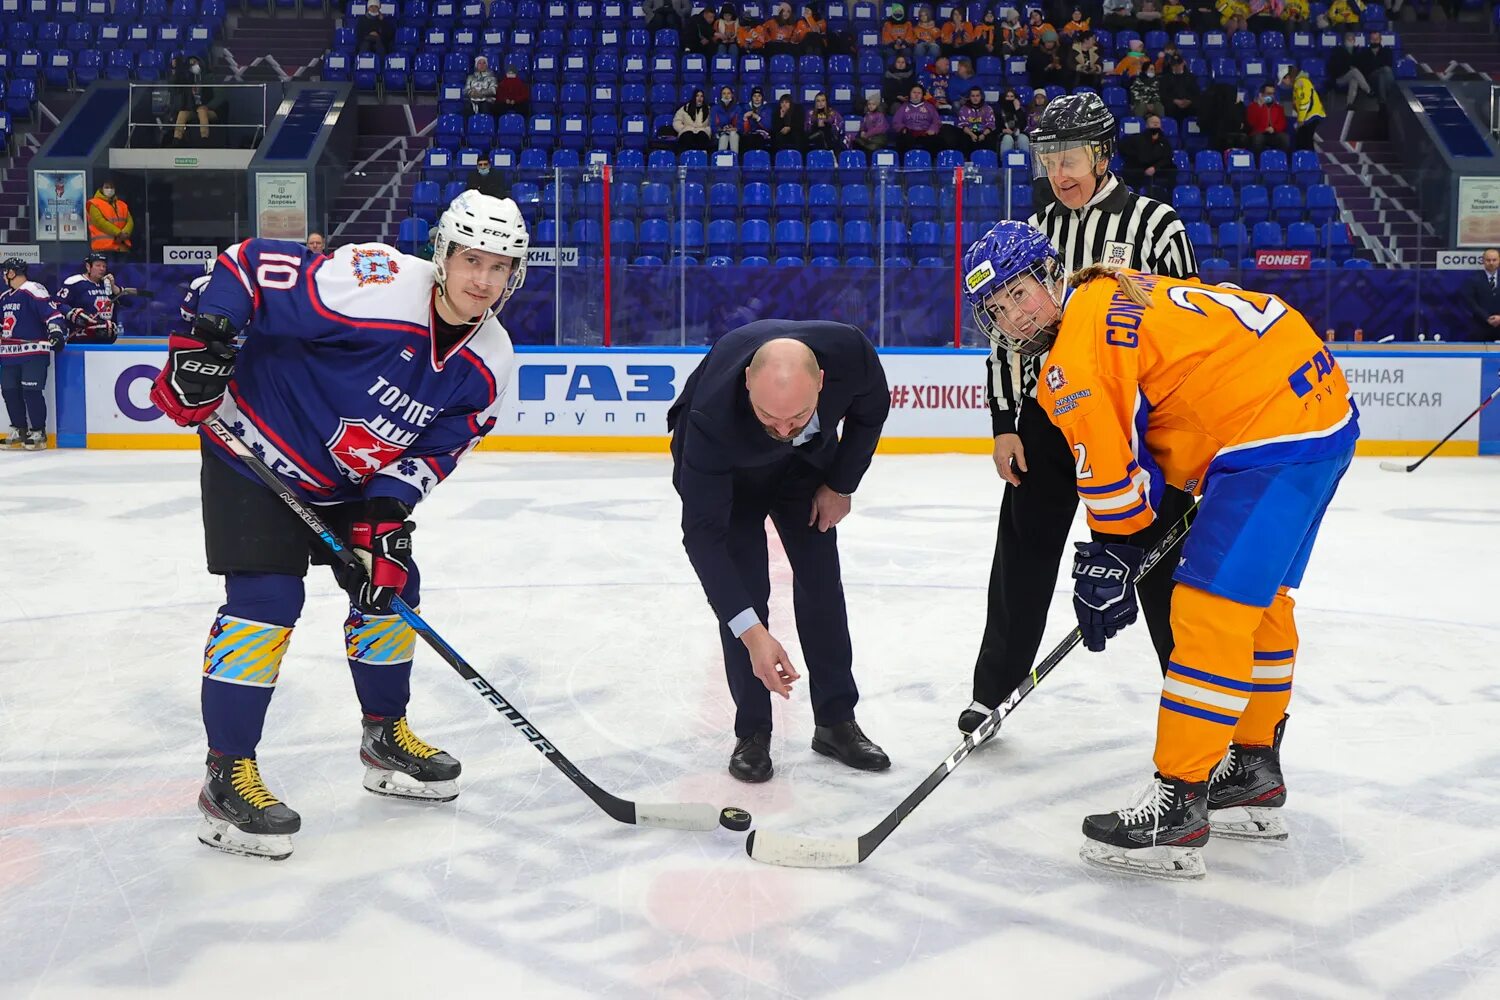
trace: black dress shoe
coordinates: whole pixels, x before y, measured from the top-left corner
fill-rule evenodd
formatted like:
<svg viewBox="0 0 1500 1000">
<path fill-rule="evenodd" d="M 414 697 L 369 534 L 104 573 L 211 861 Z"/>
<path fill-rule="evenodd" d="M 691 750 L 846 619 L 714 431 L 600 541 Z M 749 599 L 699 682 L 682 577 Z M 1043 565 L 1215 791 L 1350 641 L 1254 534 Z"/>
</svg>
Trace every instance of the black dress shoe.
<svg viewBox="0 0 1500 1000">
<path fill-rule="evenodd" d="M 769 780 L 773 773 L 773 767 L 769 749 L 771 735 L 769 731 L 763 731 L 739 739 L 731 756 L 728 769 L 730 774 L 737 779 L 749 783 L 760 783 Z"/>
<path fill-rule="evenodd" d="M 881 748 L 868 739 L 854 719 L 826 727 L 815 727 L 811 746 L 814 751 L 837 760 L 852 768 L 871 771 L 884 770 L 890 768 L 890 760 Z"/>
</svg>

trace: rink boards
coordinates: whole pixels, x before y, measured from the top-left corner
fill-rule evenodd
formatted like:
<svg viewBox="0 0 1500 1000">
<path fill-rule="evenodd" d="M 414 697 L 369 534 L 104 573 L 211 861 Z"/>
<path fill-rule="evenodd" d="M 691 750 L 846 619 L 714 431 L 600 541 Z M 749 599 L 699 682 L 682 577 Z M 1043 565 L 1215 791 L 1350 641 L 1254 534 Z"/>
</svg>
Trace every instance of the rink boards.
<svg viewBox="0 0 1500 1000">
<path fill-rule="evenodd" d="M 665 413 L 704 352 L 702 348 L 628 349 L 519 348 L 516 373 L 497 427 L 480 447 L 489 450 L 544 451 L 665 451 Z M 1362 418 L 1361 455 L 1411 455 L 1424 453 L 1473 410 L 1500 380 L 1500 350 L 1385 346 L 1376 350 L 1347 345 L 1332 349 L 1347 373 Z M 195 447 L 194 433 L 176 427 L 148 402 L 150 383 L 166 358 L 163 342 L 71 347 L 58 357 L 53 413 L 59 447 L 157 449 Z M 888 349 L 880 352 L 893 399 L 880 450 L 893 453 L 990 452 L 991 446 L 985 389 L 984 352 L 978 350 Z M 1500 408 L 1488 409 L 1444 445 L 1442 455 L 1500 454 Z"/>
</svg>

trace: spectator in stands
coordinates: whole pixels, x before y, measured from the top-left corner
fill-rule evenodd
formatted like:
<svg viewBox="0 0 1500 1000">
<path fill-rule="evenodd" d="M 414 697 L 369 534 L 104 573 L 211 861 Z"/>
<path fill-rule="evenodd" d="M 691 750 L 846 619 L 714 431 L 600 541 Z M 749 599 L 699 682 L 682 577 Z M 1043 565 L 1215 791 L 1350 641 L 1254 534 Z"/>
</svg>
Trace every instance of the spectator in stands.
<svg viewBox="0 0 1500 1000">
<path fill-rule="evenodd" d="M 1237 87 L 1228 83 L 1212 83 L 1200 101 L 1198 119 L 1201 132 L 1207 137 L 1212 148 L 1222 150 L 1248 147 L 1248 138 L 1245 133 L 1246 110 Z"/>
<path fill-rule="evenodd" d="M 1125 80 L 1133 78 L 1141 72 L 1143 66 L 1147 65 L 1149 61 L 1144 46 L 1144 42 L 1139 38 L 1133 38 L 1129 41 L 1126 53 L 1116 62 L 1115 73 Z"/>
<path fill-rule="evenodd" d="M 906 54 L 896 56 L 891 66 L 887 69 L 882 78 L 881 93 L 883 103 L 894 108 L 909 94 L 912 85 L 917 79 Z"/>
<path fill-rule="evenodd" d="M 909 55 L 914 41 L 911 24 L 906 18 L 904 4 L 896 3 L 888 7 L 888 15 L 882 27 L 881 43 L 887 54 L 888 60 L 900 55 Z"/>
<path fill-rule="evenodd" d="M 937 86 L 948 87 L 950 83 L 951 69 L 951 64 L 946 56 L 940 56 L 923 68 L 921 82 L 928 88 L 930 100 L 932 89 Z"/>
<path fill-rule="evenodd" d="M 997 128 L 999 132 L 999 150 L 1002 154 L 1013 149 L 1028 151 L 1030 147 L 1029 138 L 1026 134 L 1027 112 L 1014 87 L 1005 87 L 997 108 Z"/>
<path fill-rule="evenodd" d="M 505 70 L 505 75 L 497 85 L 495 100 L 498 113 L 516 113 L 526 117 L 530 117 L 531 105 L 529 84 L 519 76 L 518 68 L 513 64 L 508 64 Z"/>
<path fill-rule="evenodd" d="M 1196 76 L 1188 71 L 1186 61 L 1181 55 L 1175 55 L 1169 62 L 1166 74 L 1158 80 L 1162 104 L 1166 114 L 1174 118 L 1181 128 L 1186 119 L 1195 115 L 1200 92 Z"/>
<path fill-rule="evenodd" d="M 1140 72 L 1131 83 L 1129 89 L 1129 96 L 1132 112 L 1137 118 L 1163 114 L 1164 108 L 1154 65 L 1147 61 Z"/>
<path fill-rule="evenodd" d="M 1092 31 L 1084 31 L 1079 33 L 1075 39 L 1072 50 L 1074 86 L 1098 89 L 1102 78 L 1103 69 L 1096 38 Z"/>
<path fill-rule="evenodd" d="M 1202 32 L 1220 29 L 1222 22 L 1222 17 L 1217 8 L 1217 0 L 1186 0 L 1190 15 L 1190 21 L 1193 31 Z"/>
<path fill-rule="evenodd" d="M 1382 107 L 1388 107 L 1397 90 L 1394 72 L 1394 54 L 1383 45 L 1383 34 L 1377 30 L 1368 33 L 1366 46 L 1356 54 L 1355 65 L 1364 76 Z"/>
<path fill-rule="evenodd" d="M 953 131 L 952 135 L 947 136 L 941 148 L 956 148 L 957 142 L 956 130 L 950 128 L 946 123 L 952 119 L 954 107 L 948 95 L 948 86 L 945 78 L 943 81 L 935 82 L 928 90 L 927 99 L 938 111 L 945 122 L 944 131 Z"/>
<path fill-rule="evenodd" d="M 1221 18 L 1221 26 L 1227 34 L 1232 34 L 1237 31 L 1247 30 L 1250 11 L 1249 4 L 1244 0 L 1217 0 L 1216 6 Z"/>
<path fill-rule="evenodd" d="M 1464 284 L 1462 297 L 1475 319 L 1469 339 L 1476 341 L 1500 341 L 1500 250 L 1488 249 L 1482 255 L 1482 271 L 1471 276 Z"/>
<path fill-rule="evenodd" d="M 1129 30 L 1135 28 L 1134 11 L 1132 0 L 1102 0 L 1102 23 L 1104 27 L 1113 30 Z"/>
<path fill-rule="evenodd" d="M 903 153 L 912 149 L 923 149 L 935 155 L 941 148 L 939 137 L 942 126 L 941 115 L 935 106 L 926 99 L 926 91 L 922 84 L 913 84 L 908 93 L 908 99 L 899 105 L 892 118 L 891 125 L 897 149 Z"/>
<path fill-rule="evenodd" d="M 1057 34 L 1056 28 L 1046 20 L 1044 14 L 1039 8 L 1033 7 L 1029 11 L 1026 29 L 1027 44 L 1033 48 L 1042 44 L 1049 31 L 1055 38 Z"/>
<path fill-rule="evenodd" d="M 126 200 L 117 196 L 116 186 L 111 178 L 105 177 L 86 207 L 88 220 L 91 249 L 96 252 L 110 254 L 127 255 L 131 253 L 134 220 Z"/>
<path fill-rule="evenodd" d="M 326 252 L 326 242 L 325 238 L 321 233 L 314 231 L 309 234 L 305 243 L 308 250 L 320 257 L 329 255 Z"/>
<path fill-rule="evenodd" d="M 1072 9 L 1067 21 L 1062 26 L 1060 33 L 1068 42 L 1075 42 L 1080 35 L 1090 31 L 1090 21 L 1081 7 L 1076 6 Z"/>
<path fill-rule="evenodd" d="M 807 148 L 835 151 L 841 151 L 847 148 L 844 118 L 830 106 L 826 92 L 819 91 L 814 98 L 812 106 L 806 113 L 804 126 L 807 137 Z"/>
<path fill-rule="evenodd" d="M 801 110 L 794 102 L 790 94 L 783 94 L 779 99 L 771 122 L 771 147 L 774 153 L 786 149 L 805 151 L 806 141 L 804 116 Z"/>
<path fill-rule="evenodd" d="M 774 15 L 765 21 L 761 29 L 765 40 L 764 49 L 767 56 L 784 55 L 797 55 L 797 47 L 793 41 L 795 35 L 796 23 L 790 2 L 781 2 L 776 6 Z"/>
<path fill-rule="evenodd" d="M 741 129 L 742 134 L 741 147 L 744 151 L 766 149 L 770 146 L 772 109 L 765 106 L 764 93 L 760 87 L 754 87 L 751 93 L 750 102 L 742 114 Z"/>
<path fill-rule="evenodd" d="M 1027 110 L 1027 116 L 1026 133 L 1032 132 L 1039 124 L 1041 117 L 1050 100 L 1043 88 L 1036 88 L 1032 95 L 1032 101 Z"/>
<path fill-rule="evenodd" d="M 1160 78 L 1168 73 L 1172 62 L 1180 55 L 1176 42 L 1169 39 L 1155 58 L 1154 63 Z"/>
<path fill-rule="evenodd" d="M 1163 27 L 1167 30 L 1180 30 L 1188 28 L 1189 24 L 1188 12 L 1183 0 L 1166 0 L 1162 7 Z"/>
<path fill-rule="evenodd" d="M 471 114 L 484 114 L 493 116 L 496 112 L 497 106 L 496 99 L 498 87 L 498 82 L 490 67 L 486 56 L 478 55 L 474 60 L 473 71 L 465 78 L 464 95 L 469 104 Z"/>
<path fill-rule="evenodd" d="M 759 52 L 764 48 L 766 39 L 763 24 L 748 24 L 741 19 L 738 30 L 739 44 L 742 51 Z"/>
<path fill-rule="evenodd" d="M 941 41 L 944 53 L 952 57 L 966 55 L 974 59 L 986 53 L 976 44 L 979 26 L 969 21 L 962 3 L 955 5 L 948 21 L 943 24 L 941 34 Z"/>
<path fill-rule="evenodd" d="M 1257 154 L 1267 147 L 1289 152 L 1291 147 L 1291 140 L 1284 111 L 1276 97 L 1275 84 L 1266 83 L 1262 87 L 1255 101 L 1246 110 L 1246 130 L 1250 149 Z"/>
<path fill-rule="evenodd" d="M 1064 54 L 1059 45 L 1055 31 L 1050 31 L 1044 35 L 1040 45 L 1032 49 L 1026 64 L 1028 80 L 1033 84 L 1062 86 L 1066 88 L 1070 86 L 1070 69 L 1063 59 Z"/>
<path fill-rule="evenodd" d="M 803 3 L 801 15 L 794 28 L 792 41 L 800 53 L 823 55 L 827 49 L 829 42 L 826 21 L 820 18 L 814 6 L 809 3 Z"/>
<path fill-rule="evenodd" d="M 1173 161 L 1173 151 L 1162 129 L 1160 115 L 1146 116 L 1143 130 L 1137 134 L 1124 136 L 1119 144 L 1124 163 L 1124 177 L 1128 186 L 1157 200 L 1167 201 L 1176 182 L 1176 168 Z"/>
<path fill-rule="evenodd" d="M 1162 29 L 1164 25 L 1164 17 L 1159 0 L 1139 0 L 1135 14 L 1138 28 L 1143 32 Z"/>
<path fill-rule="evenodd" d="M 1358 65 L 1358 58 L 1356 54 L 1359 38 L 1357 32 L 1349 31 L 1344 34 L 1342 45 L 1330 51 L 1326 61 L 1326 78 L 1332 86 L 1346 88 L 1346 98 L 1348 106 L 1351 111 L 1360 93 L 1371 94 L 1372 88 Z"/>
<path fill-rule="evenodd" d="M 673 119 L 672 126 L 677 135 L 678 150 L 695 150 L 710 151 L 714 145 L 710 112 L 704 91 L 700 88 L 694 90 L 689 100 L 675 112 Z"/>
<path fill-rule="evenodd" d="M 1291 87 L 1293 96 L 1293 106 L 1296 122 L 1293 145 L 1296 150 L 1312 149 L 1314 145 L 1314 133 L 1325 117 L 1324 107 L 1308 73 L 1295 67 L 1288 70 L 1281 82 L 1283 86 Z"/>
<path fill-rule="evenodd" d="M 966 99 L 958 108 L 956 122 L 959 135 L 958 149 L 969 159 L 977 149 L 996 149 L 995 133 L 997 128 L 997 117 L 993 109 L 985 102 L 982 88 L 975 86 L 969 89 Z"/>
<path fill-rule="evenodd" d="M 860 128 L 854 142 L 857 147 L 867 153 L 872 153 L 885 147 L 890 139 L 890 124 L 888 116 L 884 112 L 881 100 L 878 96 L 871 94 L 866 97 L 865 109 L 860 124 Z"/>
<path fill-rule="evenodd" d="M 383 57 L 389 50 L 393 43 L 395 28 L 394 21 L 383 16 L 380 0 L 369 0 L 365 14 L 356 21 L 357 53 L 372 52 Z"/>
<path fill-rule="evenodd" d="M 1328 9 L 1327 13 L 1318 19 L 1318 26 L 1322 28 L 1335 28 L 1346 25 L 1357 25 L 1365 6 L 1362 0 L 1333 0 Z"/>
<path fill-rule="evenodd" d="M 953 59 L 954 86 L 962 89 L 975 82 L 975 73 L 971 60 L 964 56 L 958 56 Z"/>
<path fill-rule="evenodd" d="M 733 51 L 727 51 L 725 45 L 737 46 L 737 26 L 734 8 L 726 3 L 720 10 L 716 18 L 713 6 L 705 6 L 700 16 L 687 20 L 680 36 L 685 51 L 707 57 L 720 54 L 737 55 L 737 48 Z M 726 32 L 725 24 L 730 26 Z"/>
<path fill-rule="evenodd" d="M 978 24 L 970 20 L 971 40 L 966 47 L 966 53 L 976 60 L 982 57 L 1003 54 L 996 13 L 992 8 L 986 8 Z"/>
<path fill-rule="evenodd" d="M 923 4 L 917 8 L 917 20 L 912 29 L 914 59 L 919 66 L 936 59 L 941 55 L 941 26 L 936 23 L 930 6 Z"/>
<path fill-rule="evenodd" d="M 192 121 L 198 121 L 200 140 L 207 140 L 210 136 L 209 124 L 219 117 L 214 107 L 215 89 L 201 84 L 203 68 L 199 59 L 194 56 L 177 62 L 173 80 L 173 95 L 176 112 L 173 139 L 177 142 L 183 141 L 186 127 Z"/>
<path fill-rule="evenodd" d="M 721 87 L 718 102 L 713 106 L 711 127 L 716 140 L 716 146 L 719 151 L 739 152 L 740 146 L 741 110 L 735 100 L 733 88 L 727 85 Z"/>
<path fill-rule="evenodd" d="M 693 0 L 643 0 L 642 7 L 646 20 L 646 28 L 653 32 L 665 29 L 675 30 L 681 32 L 688 23 L 692 13 Z"/>
<path fill-rule="evenodd" d="M 1309 0 L 1283 0 L 1280 17 L 1288 31 L 1297 30 L 1306 26 L 1310 16 L 1310 9 Z M 1390 10 L 1393 19 L 1403 0 L 1394 0 Z"/>
<path fill-rule="evenodd" d="M 492 169 L 491 156 L 486 152 L 481 152 L 477 158 L 475 168 L 469 174 L 466 181 L 466 189 L 473 190 L 498 198 L 507 197 L 507 190 L 498 173 Z"/>
<path fill-rule="evenodd" d="M 1001 54 L 1007 56 L 1014 55 L 1023 56 L 1027 54 L 1029 46 L 1027 29 L 1020 19 L 1019 11 L 1012 7 L 1004 9 L 999 28 Z"/>
</svg>

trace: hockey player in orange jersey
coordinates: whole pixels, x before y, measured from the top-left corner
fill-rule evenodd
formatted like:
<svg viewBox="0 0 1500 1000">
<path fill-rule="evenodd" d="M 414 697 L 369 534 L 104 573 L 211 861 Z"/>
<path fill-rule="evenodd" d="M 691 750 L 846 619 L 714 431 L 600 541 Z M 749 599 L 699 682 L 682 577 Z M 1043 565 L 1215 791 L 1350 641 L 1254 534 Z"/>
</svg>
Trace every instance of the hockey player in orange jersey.
<svg viewBox="0 0 1500 1000">
<path fill-rule="evenodd" d="M 1165 878 L 1195 878 L 1206 873 L 1199 849 L 1212 834 L 1247 839 L 1284 839 L 1287 831 L 1275 811 L 1286 801 L 1279 754 L 1298 643 L 1289 590 L 1299 586 L 1322 518 L 1353 453 L 1359 425 L 1343 372 L 1303 317 L 1274 296 L 1094 265 L 1067 277 L 1044 234 L 1020 222 L 1001 222 L 966 251 L 964 289 L 981 330 L 1000 346 L 1025 354 L 1046 354 L 1036 399 L 1074 448 L 1078 486 L 1095 540 L 1076 547 L 1074 603 L 1085 645 L 1094 652 L 1137 617 L 1134 583 L 1144 556 L 1131 537 L 1152 523 L 1163 483 L 1203 496 L 1178 567 L 1171 619 L 1176 640 L 1159 707 L 1154 779 L 1130 807 L 1084 819 L 1083 860 L 1113 870 Z"/>
</svg>

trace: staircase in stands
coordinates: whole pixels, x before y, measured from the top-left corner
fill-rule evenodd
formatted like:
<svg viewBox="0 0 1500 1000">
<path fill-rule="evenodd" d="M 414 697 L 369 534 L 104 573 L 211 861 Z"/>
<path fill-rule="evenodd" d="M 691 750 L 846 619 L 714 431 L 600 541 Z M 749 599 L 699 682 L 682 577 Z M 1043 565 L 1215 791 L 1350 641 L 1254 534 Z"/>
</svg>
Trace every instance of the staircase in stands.
<svg viewBox="0 0 1500 1000">
<path fill-rule="evenodd" d="M 370 102 L 358 105 L 358 139 L 341 192 L 331 207 L 327 236 L 330 245 L 369 242 L 395 243 L 400 220 L 407 215 L 415 183 L 420 180 L 421 160 L 428 146 L 436 114 L 435 108 Z"/>
<path fill-rule="evenodd" d="M 31 207 L 29 165 L 32 158 L 79 95 L 48 93 L 36 106 L 34 123 L 21 122 L 18 131 L 11 139 L 9 156 L 0 155 L 0 244 L 24 244 L 32 242 L 30 216 Z"/>
<path fill-rule="evenodd" d="M 1464 19 L 1459 21 L 1442 20 L 1402 22 L 1398 27 L 1404 52 L 1416 58 L 1422 71 L 1442 79 L 1487 79 L 1500 81 L 1500 47 L 1485 20 Z"/>
<path fill-rule="evenodd" d="M 273 18 L 232 13 L 226 22 L 224 47 L 231 53 L 239 78 L 252 82 L 259 79 L 316 80 L 316 69 L 332 38 L 336 20 L 319 12 L 307 11 L 299 15 L 288 13 Z"/>
<path fill-rule="evenodd" d="M 1412 267 L 1434 265 L 1437 250 L 1441 248 L 1435 228 L 1423 219 L 1416 191 L 1406 178 L 1397 144 L 1387 140 L 1327 140 L 1318 148 L 1328 183 L 1334 187 L 1344 221 L 1350 226 L 1352 242 L 1369 250 L 1376 266 Z"/>
</svg>

